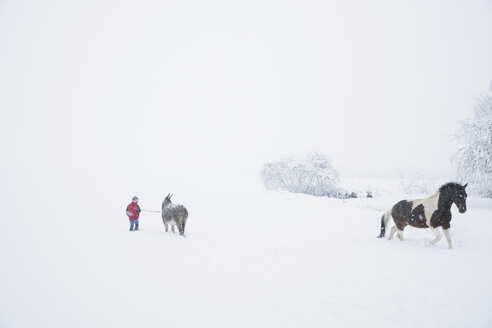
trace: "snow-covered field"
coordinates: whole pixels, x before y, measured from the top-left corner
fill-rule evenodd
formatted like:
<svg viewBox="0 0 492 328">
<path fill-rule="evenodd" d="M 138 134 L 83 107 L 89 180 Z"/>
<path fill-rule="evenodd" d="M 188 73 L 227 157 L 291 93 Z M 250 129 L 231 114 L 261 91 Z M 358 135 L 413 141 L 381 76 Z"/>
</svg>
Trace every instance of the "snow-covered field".
<svg viewBox="0 0 492 328">
<path fill-rule="evenodd" d="M 134 1 L 0 0 L 0 328 L 177 328 L 250 328 L 414 327 L 492 328 L 492 199 L 468 198 L 468 211 L 462 215 L 453 207 L 452 236 L 454 249 L 449 250 L 444 239 L 432 247 L 426 244 L 434 236 L 429 230 L 406 229 L 406 242 L 378 238 L 381 214 L 400 199 L 430 196 L 443 182 L 431 178 L 452 179 L 467 137 L 454 138 L 489 88 L 492 69 L 492 0 L 451 1 L 366 1 L 362 0 L 266 1 L 173 1 L 151 0 Z M 342 200 L 268 191 L 258 181 L 262 166 L 315 152 L 332 159 L 344 189 L 362 195 L 370 191 L 374 198 Z M 125 210 L 133 195 L 139 196 L 142 209 L 158 211 L 166 194 L 174 193 L 173 201 L 189 208 L 186 238 L 165 232 L 159 213 L 142 212 L 139 232 L 130 232 Z M 465 133 L 472 138 L 472 153 L 486 160 L 477 149 L 489 141 L 487 126 L 480 124 Z M 480 167 L 483 162 L 470 160 L 465 167 Z M 312 171 L 328 173 L 327 164 Z"/>
<path fill-rule="evenodd" d="M 142 209 L 158 210 L 163 196 L 174 191 L 174 202 L 186 205 L 190 213 L 185 238 L 165 232 L 159 214 L 142 213 L 140 232 L 129 232 L 124 210 L 132 195 L 117 192 L 105 199 L 85 195 L 86 200 L 60 201 L 40 194 L 41 201 L 36 201 L 37 190 L 24 191 L 26 199 L 11 203 L 10 220 L 3 219 L 0 231 L 0 259 L 2 263 L 0 274 L 0 327 L 354 327 L 492 327 L 492 307 L 492 200 L 469 197 L 467 213 L 461 215 L 453 205 L 452 234 L 454 249 L 449 250 L 444 239 L 434 246 L 427 246 L 425 240 L 434 237 L 430 231 L 407 228 L 404 242 L 377 239 L 381 213 L 404 196 L 386 183 L 374 181 L 382 191 L 375 198 L 342 200 L 266 191 L 254 177 L 241 182 L 178 190 L 148 190 L 148 195 L 139 194 Z M 74 208 L 75 204 L 85 204 L 84 208 Z"/>
</svg>

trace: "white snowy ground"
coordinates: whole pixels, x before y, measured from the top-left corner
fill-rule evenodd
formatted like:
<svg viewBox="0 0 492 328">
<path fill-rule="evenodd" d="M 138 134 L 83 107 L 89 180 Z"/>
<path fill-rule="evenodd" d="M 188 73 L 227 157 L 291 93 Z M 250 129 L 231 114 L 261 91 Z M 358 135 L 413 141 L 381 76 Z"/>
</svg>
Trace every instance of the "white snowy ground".
<svg viewBox="0 0 492 328">
<path fill-rule="evenodd" d="M 162 198 L 169 192 L 174 192 L 174 202 L 186 205 L 190 214 L 185 239 L 164 231 L 159 214 L 142 213 L 140 232 L 129 232 L 124 210 L 132 195 L 124 198 L 117 192 L 109 199 L 79 199 L 66 204 L 53 199 L 30 206 L 21 200 L 11 204 L 17 218 L 2 218 L 0 233 L 0 328 L 33 327 L 278 327 L 492 327 L 492 200 L 469 198 L 467 214 L 459 214 L 453 206 L 452 236 L 455 249 L 449 250 L 444 239 L 434 246 L 427 246 L 425 240 L 434 237 L 430 231 L 407 228 L 404 242 L 377 239 L 382 211 L 404 197 L 390 187 L 378 189 L 377 198 L 341 200 L 265 191 L 254 178 L 248 183 L 231 183 L 229 187 L 210 186 L 192 190 L 149 190 L 155 199 L 140 194 L 142 208 L 158 211 Z M 36 198 L 36 191 L 28 191 L 26 198 Z"/>
</svg>

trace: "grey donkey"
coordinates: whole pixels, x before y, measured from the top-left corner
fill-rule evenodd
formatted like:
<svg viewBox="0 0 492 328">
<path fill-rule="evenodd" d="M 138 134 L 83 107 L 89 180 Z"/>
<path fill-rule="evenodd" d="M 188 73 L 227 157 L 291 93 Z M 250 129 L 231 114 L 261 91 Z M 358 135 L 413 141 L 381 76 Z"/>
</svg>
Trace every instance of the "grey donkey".
<svg viewBox="0 0 492 328">
<path fill-rule="evenodd" d="M 164 200 L 162 204 L 162 216 L 163 222 L 165 226 L 165 231 L 168 232 L 168 226 L 171 225 L 172 232 L 175 232 L 174 226 L 177 226 L 179 231 L 180 235 L 184 236 L 185 227 L 188 216 L 188 212 L 186 208 L 182 205 L 172 204 L 171 200 L 172 194 L 168 194 Z"/>
</svg>

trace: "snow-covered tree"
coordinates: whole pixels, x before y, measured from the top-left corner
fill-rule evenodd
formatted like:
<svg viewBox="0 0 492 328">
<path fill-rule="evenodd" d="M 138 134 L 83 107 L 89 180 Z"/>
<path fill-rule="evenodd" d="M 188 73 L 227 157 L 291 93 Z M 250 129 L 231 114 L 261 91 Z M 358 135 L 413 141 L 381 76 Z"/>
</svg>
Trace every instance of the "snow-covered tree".
<svg viewBox="0 0 492 328">
<path fill-rule="evenodd" d="M 291 158 L 281 161 L 265 164 L 261 173 L 262 179 L 267 189 L 272 190 L 282 190 L 297 193 L 303 193 L 318 196 L 328 196 L 333 197 L 337 195 L 338 189 L 339 178 L 338 174 L 326 157 L 320 153 L 314 152 L 302 159 Z"/>
<path fill-rule="evenodd" d="M 469 182 L 469 189 L 484 197 L 492 198 L 492 94 L 487 94 L 478 99 L 477 103 L 474 109 L 474 114 L 472 118 L 462 122 L 456 137 L 463 141 L 465 146 L 459 150 L 453 159 L 457 167 L 457 177 L 460 182 Z"/>
</svg>

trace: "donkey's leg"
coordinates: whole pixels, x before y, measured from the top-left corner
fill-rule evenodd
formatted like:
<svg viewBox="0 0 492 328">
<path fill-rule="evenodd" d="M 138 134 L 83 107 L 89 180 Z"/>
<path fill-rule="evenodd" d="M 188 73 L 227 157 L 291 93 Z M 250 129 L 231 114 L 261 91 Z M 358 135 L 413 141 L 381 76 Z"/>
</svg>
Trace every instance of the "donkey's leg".
<svg viewBox="0 0 492 328">
<path fill-rule="evenodd" d="M 441 235 L 438 229 L 436 228 L 429 227 L 429 228 L 433 233 L 434 231 L 435 237 L 435 239 L 431 241 L 432 246 L 433 245 L 440 241 L 441 239 Z"/>
<path fill-rule="evenodd" d="M 168 232 L 168 225 L 165 221 L 164 223 L 165 227 L 165 232 Z"/>
<path fill-rule="evenodd" d="M 450 230 L 449 228 L 447 229 L 443 229 L 443 231 L 446 237 L 448 243 L 449 249 L 452 249 L 452 243 L 450 234 Z"/>
<path fill-rule="evenodd" d="M 175 224 L 171 224 L 171 229 L 174 234 L 175 232 Z"/>
<path fill-rule="evenodd" d="M 397 226 L 396 225 L 392 227 L 390 233 L 389 240 L 393 240 L 392 239 L 394 235 L 397 230 Z"/>
<path fill-rule="evenodd" d="M 185 229 L 187 218 L 188 217 L 184 217 L 182 221 L 182 236 L 185 237 Z"/>
</svg>

